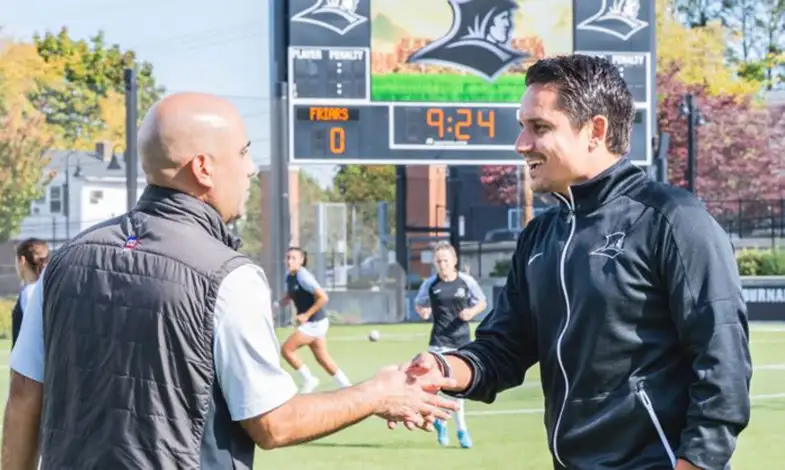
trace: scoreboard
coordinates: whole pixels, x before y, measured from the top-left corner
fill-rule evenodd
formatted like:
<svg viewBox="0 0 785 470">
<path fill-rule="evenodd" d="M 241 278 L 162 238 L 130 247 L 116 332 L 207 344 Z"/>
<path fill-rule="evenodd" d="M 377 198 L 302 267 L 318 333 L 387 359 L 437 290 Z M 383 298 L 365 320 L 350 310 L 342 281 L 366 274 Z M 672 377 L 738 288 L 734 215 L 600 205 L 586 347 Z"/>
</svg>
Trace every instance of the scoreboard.
<svg viewBox="0 0 785 470">
<path fill-rule="evenodd" d="M 576 52 L 605 56 L 620 69 L 632 92 L 637 108 L 630 155 L 637 164 L 651 164 L 654 123 L 653 0 L 289 0 L 288 49 L 288 150 L 291 163 L 348 164 L 521 164 L 522 158 L 514 152 L 514 143 L 520 130 L 517 117 L 520 95 L 525 91 L 525 71 L 534 61 L 547 56 Z"/>
</svg>

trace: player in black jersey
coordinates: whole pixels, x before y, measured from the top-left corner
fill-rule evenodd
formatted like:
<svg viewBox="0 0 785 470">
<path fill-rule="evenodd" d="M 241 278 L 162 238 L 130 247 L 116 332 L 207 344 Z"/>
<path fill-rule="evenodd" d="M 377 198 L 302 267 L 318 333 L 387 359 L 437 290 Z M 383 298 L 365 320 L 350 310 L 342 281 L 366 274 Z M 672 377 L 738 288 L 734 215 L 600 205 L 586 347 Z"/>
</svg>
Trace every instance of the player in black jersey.
<svg viewBox="0 0 785 470">
<path fill-rule="evenodd" d="M 439 243 L 434 250 L 434 262 L 437 273 L 423 282 L 415 299 L 415 309 L 423 319 L 433 318 L 433 326 L 430 337 L 429 350 L 443 353 L 456 349 L 470 342 L 471 336 L 469 321 L 484 310 L 487 305 L 485 296 L 478 284 L 472 277 L 457 270 L 457 258 L 454 248 L 448 243 Z M 464 403 L 461 398 L 459 410 L 454 415 L 457 427 L 457 437 L 462 448 L 471 448 L 472 442 L 466 424 Z M 445 446 L 449 444 L 446 421 L 436 421 L 435 426 L 439 444 Z"/>
<path fill-rule="evenodd" d="M 326 335 L 329 328 L 329 320 L 324 309 L 329 297 L 311 273 L 306 269 L 307 253 L 298 247 L 292 247 L 287 252 L 286 260 L 288 272 L 286 279 L 286 293 L 280 304 L 284 306 L 293 302 L 297 313 L 296 318 L 298 327 L 287 339 L 282 346 L 282 356 L 303 378 L 301 393 L 310 393 L 318 386 L 319 381 L 299 357 L 296 351 L 303 346 L 309 346 L 320 366 L 328 372 L 340 387 L 349 387 L 351 383 L 329 354 L 327 348 Z"/>
</svg>

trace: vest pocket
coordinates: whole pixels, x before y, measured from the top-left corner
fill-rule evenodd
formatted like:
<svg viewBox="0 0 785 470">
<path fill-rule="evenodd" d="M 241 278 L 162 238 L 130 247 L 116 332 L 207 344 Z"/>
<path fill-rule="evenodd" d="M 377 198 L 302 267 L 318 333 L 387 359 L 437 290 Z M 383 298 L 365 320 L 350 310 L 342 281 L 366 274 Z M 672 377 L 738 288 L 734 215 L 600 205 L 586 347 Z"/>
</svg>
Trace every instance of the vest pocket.
<svg viewBox="0 0 785 470">
<path fill-rule="evenodd" d="M 649 397 L 645 389 L 641 383 L 636 392 L 637 398 L 644 406 L 649 416 L 651 421 L 655 428 L 663 446 L 670 460 L 672 467 L 675 468 L 676 464 L 676 460 L 674 452 L 669 443 Z"/>
</svg>

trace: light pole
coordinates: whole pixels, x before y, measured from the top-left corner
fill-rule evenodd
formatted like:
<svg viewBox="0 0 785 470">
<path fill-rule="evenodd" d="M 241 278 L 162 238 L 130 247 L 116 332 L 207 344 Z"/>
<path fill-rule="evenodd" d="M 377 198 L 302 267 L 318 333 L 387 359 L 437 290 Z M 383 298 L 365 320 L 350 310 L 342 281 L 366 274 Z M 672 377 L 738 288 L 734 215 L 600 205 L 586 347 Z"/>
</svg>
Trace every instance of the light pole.
<svg viewBox="0 0 785 470">
<path fill-rule="evenodd" d="M 691 193 L 697 195 L 696 182 L 696 171 L 697 150 L 696 127 L 703 125 L 706 122 L 695 103 L 694 95 L 690 93 L 686 95 L 680 109 L 681 115 L 687 117 L 688 121 L 688 136 L 687 175 L 688 188 Z"/>
</svg>

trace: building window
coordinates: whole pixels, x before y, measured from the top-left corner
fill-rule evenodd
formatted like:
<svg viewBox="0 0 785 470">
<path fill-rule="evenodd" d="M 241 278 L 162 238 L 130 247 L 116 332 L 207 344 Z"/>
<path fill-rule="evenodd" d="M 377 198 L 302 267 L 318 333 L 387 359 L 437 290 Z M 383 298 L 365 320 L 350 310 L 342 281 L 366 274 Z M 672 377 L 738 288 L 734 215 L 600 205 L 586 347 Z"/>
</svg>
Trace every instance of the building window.
<svg viewBox="0 0 785 470">
<path fill-rule="evenodd" d="M 54 214 L 55 213 L 60 213 L 62 210 L 62 186 L 54 186 L 49 189 L 49 198 L 50 212 Z"/>
<path fill-rule="evenodd" d="M 103 198 L 103 191 L 99 190 L 91 190 L 89 196 L 90 200 L 90 204 L 94 205 L 99 203 Z"/>
</svg>

